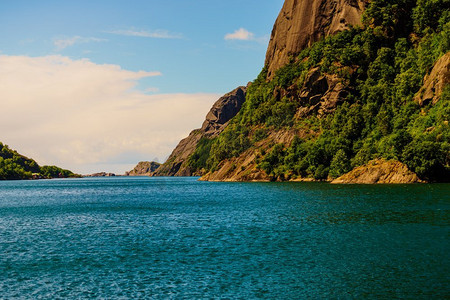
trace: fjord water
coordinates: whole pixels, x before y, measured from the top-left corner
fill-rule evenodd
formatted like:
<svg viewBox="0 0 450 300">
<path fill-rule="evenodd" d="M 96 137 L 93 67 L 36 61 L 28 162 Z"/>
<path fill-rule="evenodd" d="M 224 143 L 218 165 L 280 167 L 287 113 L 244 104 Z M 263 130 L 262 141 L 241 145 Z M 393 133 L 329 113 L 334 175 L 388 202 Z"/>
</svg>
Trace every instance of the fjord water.
<svg viewBox="0 0 450 300">
<path fill-rule="evenodd" d="M 333 185 L 321 183 L 221 183 L 199 182 L 194 178 L 125 178 L 115 178 L 0 182 L 0 298 L 238 298 L 245 299 L 262 298 L 279 299 L 320 298 L 445 298 L 450 296 L 449 271 L 450 185 Z"/>
</svg>

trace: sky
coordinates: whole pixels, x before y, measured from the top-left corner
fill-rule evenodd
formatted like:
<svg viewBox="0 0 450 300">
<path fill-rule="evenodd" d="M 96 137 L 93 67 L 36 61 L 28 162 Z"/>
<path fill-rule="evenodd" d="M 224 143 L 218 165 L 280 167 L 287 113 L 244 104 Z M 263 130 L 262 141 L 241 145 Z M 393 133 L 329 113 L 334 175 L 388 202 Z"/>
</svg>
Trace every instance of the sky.
<svg viewBox="0 0 450 300">
<path fill-rule="evenodd" d="M 139 161 L 150 160 L 165 161 L 179 141 L 201 125 L 212 104 L 222 95 L 255 79 L 263 67 L 266 49 L 274 22 L 283 4 L 284 0 L 107 0 L 0 0 L 0 141 L 21 153 L 36 160 L 41 165 L 55 165 L 83 174 L 105 171 L 121 174 L 133 168 Z"/>
</svg>

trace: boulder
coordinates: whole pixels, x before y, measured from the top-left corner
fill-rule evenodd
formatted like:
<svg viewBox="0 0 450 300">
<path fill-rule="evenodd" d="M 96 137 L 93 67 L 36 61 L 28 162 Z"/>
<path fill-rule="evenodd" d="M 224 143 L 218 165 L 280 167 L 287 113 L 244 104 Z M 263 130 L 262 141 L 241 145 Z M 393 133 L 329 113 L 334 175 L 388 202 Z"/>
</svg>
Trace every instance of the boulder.
<svg viewBox="0 0 450 300">
<path fill-rule="evenodd" d="M 398 161 L 392 160 L 387 161 L 383 159 L 377 159 L 371 161 L 365 165 L 358 167 L 336 179 L 331 182 L 333 184 L 395 184 L 417 183 L 422 182 L 414 172 L 410 171 L 406 165 Z"/>
</svg>

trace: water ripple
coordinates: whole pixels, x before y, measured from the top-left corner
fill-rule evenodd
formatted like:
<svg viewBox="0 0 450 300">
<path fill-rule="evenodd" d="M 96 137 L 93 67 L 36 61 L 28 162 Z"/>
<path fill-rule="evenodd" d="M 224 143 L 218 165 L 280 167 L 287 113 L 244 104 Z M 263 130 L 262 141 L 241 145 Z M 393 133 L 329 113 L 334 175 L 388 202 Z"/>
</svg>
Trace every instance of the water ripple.
<svg viewBox="0 0 450 300">
<path fill-rule="evenodd" d="M 317 183 L 218 183 L 198 182 L 191 178 L 113 178 L 45 181 L 0 182 L 0 298 L 121 298 L 151 298 L 155 299 L 180 298 L 268 299 L 331 298 L 449 298 L 449 256 L 448 246 L 450 211 L 449 185 L 374 186 L 335 186 Z"/>
</svg>

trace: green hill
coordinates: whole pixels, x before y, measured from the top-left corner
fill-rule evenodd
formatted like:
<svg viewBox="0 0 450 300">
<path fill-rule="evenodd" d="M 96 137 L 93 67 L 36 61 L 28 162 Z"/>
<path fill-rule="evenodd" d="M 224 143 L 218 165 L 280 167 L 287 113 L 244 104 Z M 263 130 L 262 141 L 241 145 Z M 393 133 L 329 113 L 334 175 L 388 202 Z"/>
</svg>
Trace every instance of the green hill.
<svg viewBox="0 0 450 300">
<path fill-rule="evenodd" d="M 80 176 L 70 171 L 54 166 L 40 166 L 32 159 L 26 157 L 11 149 L 6 145 L 0 143 L 0 180 L 9 180 L 34 179 L 39 179 L 43 178 L 47 179 L 54 178 L 61 178 L 80 177 Z"/>
<path fill-rule="evenodd" d="M 321 40 L 291 58 L 291 62 L 278 70 L 270 80 L 267 74 L 267 67 L 263 69 L 258 77 L 248 88 L 245 102 L 241 110 L 220 135 L 211 139 L 203 138 L 189 159 L 189 166 L 195 171 L 207 174 L 206 179 L 219 180 L 248 180 L 262 178 L 285 180 L 298 178 L 333 179 L 374 159 L 381 158 L 403 162 L 423 180 L 432 181 L 450 181 L 450 88 L 448 84 L 450 53 L 450 0 L 373 0 L 366 6 L 361 25 Z"/>
</svg>

